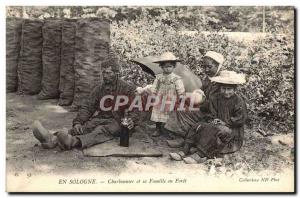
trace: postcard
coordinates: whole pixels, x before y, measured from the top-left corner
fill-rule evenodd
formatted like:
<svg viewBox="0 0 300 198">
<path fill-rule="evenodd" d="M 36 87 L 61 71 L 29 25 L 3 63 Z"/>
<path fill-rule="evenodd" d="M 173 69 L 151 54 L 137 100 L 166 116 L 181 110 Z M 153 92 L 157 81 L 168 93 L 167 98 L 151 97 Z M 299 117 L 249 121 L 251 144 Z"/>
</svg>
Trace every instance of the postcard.
<svg viewBox="0 0 300 198">
<path fill-rule="evenodd" d="M 276 192 L 295 193 L 295 54 L 295 8 L 290 6 L 6 6 L 6 192 L 13 192 L 212 192 Z"/>
</svg>

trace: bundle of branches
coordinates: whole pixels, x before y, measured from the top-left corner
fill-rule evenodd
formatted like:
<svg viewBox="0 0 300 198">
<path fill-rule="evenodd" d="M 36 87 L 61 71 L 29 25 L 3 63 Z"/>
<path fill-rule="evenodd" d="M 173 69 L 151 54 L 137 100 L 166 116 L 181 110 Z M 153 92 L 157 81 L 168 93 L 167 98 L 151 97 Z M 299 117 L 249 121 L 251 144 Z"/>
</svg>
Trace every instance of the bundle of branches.
<svg viewBox="0 0 300 198">
<path fill-rule="evenodd" d="M 82 19 L 78 20 L 77 24 L 76 33 L 75 56 L 75 84 L 74 97 L 72 105 L 72 109 L 77 109 L 88 95 L 91 91 L 94 86 L 102 81 L 101 68 L 101 63 L 108 58 L 110 38 L 110 27 L 108 21 L 97 18 L 90 18 L 86 19 Z"/>
<path fill-rule="evenodd" d="M 39 93 L 41 89 L 42 71 L 42 45 L 43 41 L 42 32 L 43 21 L 35 19 L 24 19 L 22 26 L 22 30 L 21 45 L 20 56 L 18 64 L 18 94 L 35 94 Z"/>
<path fill-rule="evenodd" d="M 9 92 L 13 92 L 17 91 L 18 82 L 17 79 L 17 71 L 18 61 L 20 49 L 20 44 L 22 28 L 22 19 L 18 18 L 7 18 L 6 21 L 6 91 Z"/>
<path fill-rule="evenodd" d="M 55 19 L 47 19 L 44 24 L 42 29 L 43 33 L 43 55 L 42 53 L 43 66 L 42 89 L 38 96 L 38 99 L 44 99 L 57 98 L 59 95 L 59 85 L 60 73 L 61 39 L 61 20 Z"/>
<path fill-rule="evenodd" d="M 65 19 L 62 24 L 62 33 L 61 54 L 60 76 L 59 92 L 60 91 L 59 105 L 63 106 L 70 105 L 71 105 L 73 101 L 74 89 L 75 82 L 74 81 L 74 71 L 75 49 L 75 45 L 76 23 L 76 19 Z"/>
</svg>

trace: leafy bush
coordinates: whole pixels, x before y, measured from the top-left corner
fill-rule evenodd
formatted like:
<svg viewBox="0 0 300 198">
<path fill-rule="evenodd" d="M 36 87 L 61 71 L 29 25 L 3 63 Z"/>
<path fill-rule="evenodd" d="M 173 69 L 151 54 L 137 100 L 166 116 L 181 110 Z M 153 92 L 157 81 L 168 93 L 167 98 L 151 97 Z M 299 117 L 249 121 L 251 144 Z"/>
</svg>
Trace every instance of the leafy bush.
<svg viewBox="0 0 300 198">
<path fill-rule="evenodd" d="M 225 33 L 205 33 L 182 31 L 177 31 L 173 28 L 164 24 L 155 21 L 151 24 L 147 21 L 135 21 L 130 23 L 124 21 L 112 24 L 112 47 L 123 61 L 123 75 L 126 80 L 133 81 L 137 84 L 143 86 L 148 83 L 151 83 L 153 79 L 142 71 L 138 66 L 130 62 L 131 59 L 150 55 L 159 55 L 163 52 L 168 51 L 172 51 L 179 57 L 184 60 L 184 64 L 188 65 L 195 73 L 202 77 L 201 59 L 207 50 L 213 50 L 221 53 L 225 56 L 226 60 L 224 64 L 224 68 L 247 74 L 247 84 L 239 88 L 247 103 L 249 112 L 249 123 L 254 127 L 259 127 L 264 130 L 272 130 L 272 132 L 287 132 L 293 130 L 294 124 L 294 61 L 294 56 L 293 35 L 259 34 L 252 34 L 252 39 L 247 38 L 248 34 L 244 39 L 237 39 L 235 34 Z"/>
<path fill-rule="evenodd" d="M 247 102 L 249 112 L 250 124 L 263 130 L 269 130 L 283 132 L 294 130 L 294 17 L 294 8 L 289 6 L 274 7 L 268 6 L 264 7 L 265 13 L 265 30 L 266 34 L 254 33 L 220 33 L 220 31 L 251 32 L 258 32 L 263 31 L 263 7 L 259 6 L 243 7 L 228 6 L 206 7 L 178 7 L 174 6 L 162 7 L 128 7 L 124 6 L 118 7 L 76 6 L 55 6 L 33 7 L 7 6 L 7 16 L 14 16 L 26 18 L 42 18 L 55 17 L 74 18 L 99 17 L 111 19 L 111 45 L 123 61 L 122 74 L 126 80 L 132 81 L 141 86 L 152 83 L 153 78 L 141 70 L 139 66 L 130 62 L 131 59 L 150 55 L 158 55 L 166 51 L 171 51 L 184 60 L 184 64 L 188 65 L 196 74 L 202 77 L 201 59 L 207 50 L 214 50 L 223 54 L 226 58 L 224 68 L 247 74 L 247 83 L 239 89 Z"/>
<path fill-rule="evenodd" d="M 284 33 L 288 33 L 294 29 L 294 8 L 290 6 L 205 6 L 150 6 L 146 7 L 128 6 L 42 6 L 7 6 L 6 9 L 7 15 L 12 17 L 31 18 L 40 18 L 40 19 L 52 17 L 76 18 L 99 17 L 109 19 L 116 22 L 123 21 L 145 20 L 152 19 L 158 20 L 162 23 L 179 29 L 185 29 L 201 31 L 215 31 L 258 32 L 263 31 L 263 12 L 265 16 L 265 32 Z"/>
</svg>

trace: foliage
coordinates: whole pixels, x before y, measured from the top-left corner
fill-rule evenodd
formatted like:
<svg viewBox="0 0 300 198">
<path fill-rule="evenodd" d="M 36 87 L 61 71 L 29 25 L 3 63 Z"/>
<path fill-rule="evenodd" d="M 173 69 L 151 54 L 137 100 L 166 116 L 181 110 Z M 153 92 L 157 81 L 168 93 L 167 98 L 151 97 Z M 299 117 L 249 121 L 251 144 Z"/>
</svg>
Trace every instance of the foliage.
<svg viewBox="0 0 300 198">
<path fill-rule="evenodd" d="M 263 32 L 263 13 L 265 13 L 266 32 L 289 33 L 294 30 L 294 8 L 289 6 L 281 6 L 277 7 L 273 6 L 196 6 L 173 6 L 157 7 L 153 6 L 149 7 L 121 6 L 110 7 L 104 6 L 22 6 L 6 6 L 7 16 L 13 16 L 25 18 L 41 18 L 58 17 L 73 18 L 100 17 L 109 19 L 116 22 L 128 21 L 129 23 L 132 21 L 143 21 L 155 19 L 155 20 L 179 30 L 190 29 L 188 30 L 207 31 L 254 32 Z"/>
<path fill-rule="evenodd" d="M 166 51 L 171 51 L 184 60 L 184 64 L 188 65 L 196 74 L 202 77 L 201 59 L 207 50 L 214 50 L 223 54 L 226 59 L 223 67 L 247 74 L 247 84 L 239 89 L 247 101 L 250 124 L 263 130 L 286 132 L 294 130 L 294 12 L 293 7 L 265 7 L 265 34 L 259 33 L 263 31 L 263 7 L 236 7 L 232 6 L 206 7 L 178 7 L 174 6 L 162 7 L 102 7 L 84 6 L 62 7 L 12 7 L 6 8 L 8 16 L 29 17 L 37 18 L 58 17 L 72 18 L 85 17 L 99 17 L 111 19 L 111 46 L 117 53 L 122 61 L 122 75 L 127 80 L 142 86 L 152 82 L 153 78 L 142 71 L 140 67 L 130 61 L 131 59 L 150 55 L 158 55 Z M 257 32 L 255 33 L 233 33 L 235 32 Z"/>
<path fill-rule="evenodd" d="M 151 25 L 136 21 L 129 23 L 125 20 L 121 23 L 113 23 L 112 28 L 112 48 L 117 51 L 121 60 L 125 60 L 123 64 L 123 75 L 126 80 L 133 81 L 137 84 L 143 86 L 147 83 L 152 82 L 151 78 L 142 72 L 138 66 L 130 62 L 131 59 L 151 55 L 158 55 L 166 51 L 172 51 L 179 57 L 184 60 L 184 64 L 188 65 L 195 73 L 202 77 L 201 59 L 207 50 L 213 50 L 222 53 L 226 58 L 224 68 L 247 74 L 247 84 L 239 89 L 247 102 L 249 113 L 249 120 L 251 125 L 255 127 L 259 127 L 263 130 L 268 130 L 285 132 L 293 130 L 294 124 L 294 54 L 293 35 L 257 34 L 252 34 L 253 39 L 238 39 L 235 34 L 225 33 L 205 33 L 182 31 L 177 31 L 172 27 L 154 21 Z M 246 37 L 250 35 L 243 36 L 241 32 L 240 37 Z"/>
</svg>

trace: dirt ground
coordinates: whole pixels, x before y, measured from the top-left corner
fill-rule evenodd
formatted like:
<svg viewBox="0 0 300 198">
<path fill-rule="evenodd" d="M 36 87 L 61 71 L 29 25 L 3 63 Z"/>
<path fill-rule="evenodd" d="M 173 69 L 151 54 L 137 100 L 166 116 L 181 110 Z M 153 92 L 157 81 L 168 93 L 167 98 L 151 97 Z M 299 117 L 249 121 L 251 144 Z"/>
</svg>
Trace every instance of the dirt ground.
<svg viewBox="0 0 300 198">
<path fill-rule="evenodd" d="M 139 158 L 117 157 L 85 157 L 81 150 L 62 151 L 58 148 L 50 150 L 42 149 L 38 142 L 33 136 L 31 127 L 34 120 L 40 120 L 43 125 L 49 130 L 54 131 L 64 128 L 70 128 L 71 124 L 76 112 L 69 112 L 67 108 L 64 108 L 57 105 L 58 101 L 54 100 L 38 101 L 35 96 L 20 96 L 12 93 L 6 95 L 7 106 L 6 109 L 6 153 L 7 171 L 16 175 L 25 171 L 30 174 L 69 173 L 96 171 L 118 175 L 125 172 L 132 173 L 141 171 L 148 172 L 152 172 L 161 169 L 167 170 L 169 174 L 176 173 L 180 167 L 180 171 L 189 170 L 192 168 L 195 172 L 206 174 L 224 174 L 230 177 L 239 174 L 247 175 L 251 173 L 260 174 L 266 173 L 271 174 L 280 172 L 284 169 L 288 169 L 293 170 L 294 166 L 293 149 L 294 141 L 294 137 L 293 133 L 269 136 L 265 137 L 258 133 L 254 130 L 246 129 L 245 134 L 245 143 L 240 152 L 228 155 L 223 158 L 209 160 L 202 164 L 192 165 L 185 164 L 183 161 L 173 161 L 169 159 L 168 153 L 177 150 L 169 148 L 163 138 L 153 138 L 156 148 L 162 151 L 164 157 L 149 157 Z M 151 133 L 150 127 L 146 127 L 138 132 L 142 132 Z"/>
</svg>

